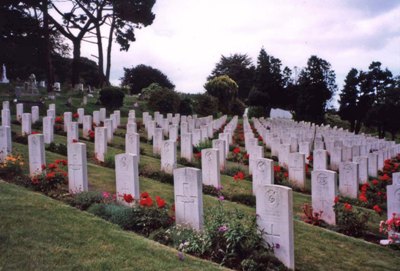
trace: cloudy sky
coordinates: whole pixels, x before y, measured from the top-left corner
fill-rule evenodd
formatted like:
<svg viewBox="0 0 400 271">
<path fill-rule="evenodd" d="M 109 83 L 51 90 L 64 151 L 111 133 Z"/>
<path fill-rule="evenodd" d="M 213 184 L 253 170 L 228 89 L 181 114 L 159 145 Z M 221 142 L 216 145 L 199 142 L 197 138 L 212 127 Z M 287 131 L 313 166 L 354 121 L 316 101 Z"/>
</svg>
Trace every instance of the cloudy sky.
<svg viewBox="0 0 400 271">
<path fill-rule="evenodd" d="M 372 61 L 379 61 L 395 75 L 400 75 L 400 0 L 279 0 L 157 0 L 154 10 L 156 18 L 153 24 L 136 32 L 136 42 L 132 44 L 129 52 L 119 52 L 118 44 L 114 46 L 111 79 L 113 84 L 120 84 L 119 80 L 123 75 L 123 67 L 131 67 L 140 64 L 149 65 L 164 72 L 176 86 L 176 91 L 193 93 L 204 92 L 203 86 L 208 76 L 222 55 L 228 56 L 235 53 L 247 54 L 255 62 L 262 46 L 270 54 L 280 59 L 284 65 L 292 69 L 295 65 L 300 68 L 305 66 L 308 58 L 312 55 L 316 55 L 330 62 L 337 75 L 337 83 L 340 89 L 347 73 L 353 67 L 366 70 Z M 87 46 L 82 49 L 83 55 L 89 57 L 95 50 Z"/>
</svg>

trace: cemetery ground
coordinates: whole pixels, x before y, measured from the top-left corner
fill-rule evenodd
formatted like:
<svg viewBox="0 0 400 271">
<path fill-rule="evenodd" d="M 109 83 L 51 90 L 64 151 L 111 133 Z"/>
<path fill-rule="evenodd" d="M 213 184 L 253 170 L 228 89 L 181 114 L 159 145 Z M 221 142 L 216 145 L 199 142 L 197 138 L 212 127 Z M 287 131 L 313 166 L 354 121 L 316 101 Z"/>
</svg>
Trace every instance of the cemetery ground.
<svg viewBox="0 0 400 271">
<path fill-rule="evenodd" d="M 18 249 L 11 251 L 7 250 L 7 259 L 12 258 L 29 259 L 29 254 L 34 258 L 39 248 L 55 246 L 54 250 L 61 254 L 52 253 L 43 264 L 44 268 L 58 262 L 67 266 L 69 257 L 62 257 L 64 247 L 59 244 L 81 242 L 90 234 L 88 247 L 84 250 L 89 261 L 99 253 L 97 242 L 101 242 L 108 257 L 94 264 L 105 268 L 119 259 L 128 266 L 132 264 L 141 264 L 140 260 L 130 258 L 138 255 L 137 250 L 149 253 L 148 248 L 156 250 L 162 247 L 144 239 L 132 233 L 127 233 L 110 224 L 83 212 L 78 211 L 63 204 L 14 186 L 1 183 L 1 208 L 10 220 L 8 225 L 12 225 L 10 232 L 17 235 L 19 231 L 28 233 L 38 219 L 42 219 L 35 229 L 40 232 L 48 226 L 48 231 L 60 234 L 65 238 L 57 243 L 42 235 L 25 236 L 26 239 L 13 243 Z M 337 233 L 323 228 L 312 226 L 301 221 L 302 209 L 302 204 L 312 202 L 309 194 L 294 192 L 295 236 L 295 247 L 296 269 L 303 270 L 396 270 L 400 263 L 400 253 L 396 251 Z M 89 155 L 88 163 L 89 183 L 89 190 L 110 192 L 115 194 L 115 173 L 112 162 L 110 168 L 98 164 L 93 158 L 94 144 L 88 141 L 81 141 L 87 144 Z M 163 183 L 158 180 L 140 176 L 140 191 L 146 191 L 151 195 L 158 195 L 165 199 L 169 205 L 173 203 L 173 186 L 168 183 Z M 221 180 L 225 193 L 251 195 L 251 182 L 246 180 L 235 182 L 231 176 L 222 175 Z M 145 142 L 140 142 L 143 149 L 140 161 L 141 169 L 145 169 L 150 172 L 158 171 L 160 167 L 160 162 L 158 157 L 152 155 L 152 145 Z M 196 270 L 200 264 L 203 271 L 207 268 L 202 262 L 198 262 L 189 257 L 185 258 L 184 265 L 178 258 L 175 251 L 170 253 L 170 266 L 166 267 L 162 265 L 161 269 L 185 269 L 189 266 Z M 124 152 L 124 138 L 120 137 L 118 131 L 113 141 L 113 147 L 108 147 L 108 157 L 112 161 L 115 154 Z M 238 209 L 249 215 L 255 215 L 255 208 L 227 200 L 222 203 L 228 209 Z M 65 108 L 65 100 L 57 98 L 57 112 L 71 111 L 75 113 L 81 99 L 77 98 L 72 99 L 77 108 Z M 377 232 L 380 217 L 372 211 L 363 209 L 371 214 L 371 219 L 368 226 L 371 231 Z M 13 150 L 23 155 L 27 161 L 27 145 L 13 142 Z M 205 210 L 218 203 L 216 196 L 204 195 Z M 46 159 L 48 163 L 57 159 L 66 159 L 66 156 L 46 151 Z M 37 208 L 33 214 L 27 214 L 24 206 L 44 206 L 49 206 L 44 213 L 41 208 Z M 86 115 L 99 106 L 94 105 L 95 98 L 89 100 L 89 104 L 85 108 Z M 134 100 L 129 97 L 126 101 L 126 107 L 121 109 L 121 116 L 127 116 L 127 110 Z M 76 226 L 94 221 L 96 225 L 91 225 L 92 233 Z M 60 215 L 61 230 L 57 225 L 45 223 Z M 66 138 L 62 135 L 55 135 L 55 143 L 66 143 Z M 131 244 L 136 237 L 144 248 L 136 248 Z M 21 130 L 21 126 L 13 124 L 12 130 L 18 134 Z M 106 233 L 117 235 L 105 240 L 101 237 Z M 158 255 L 154 260 L 154 269 L 160 264 Z M 146 264 L 149 257 L 144 252 L 141 258 Z M 68 221 L 61 220 L 68 209 Z M 234 163 L 228 162 L 228 168 L 236 167 Z M 3 199 L 3 195 L 9 195 L 8 199 L 13 198 L 13 201 Z M 18 259 L 15 266 L 17 270 L 25 265 L 18 266 Z M 78 257 L 79 252 L 75 252 L 72 257 Z M 139 117 L 142 113 L 137 109 L 136 113 Z M 126 118 L 122 118 L 122 124 L 126 123 Z M 119 251 L 114 253 L 110 246 Z M 87 262 L 83 262 L 81 266 L 86 267 Z M 214 264 L 210 265 L 210 269 L 215 268 Z M 11 214 L 5 210 L 14 210 Z M 71 236 L 78 237 L 70 240 Z M 143 109 L 145 104 L 140 103 Z"/>
</svg>

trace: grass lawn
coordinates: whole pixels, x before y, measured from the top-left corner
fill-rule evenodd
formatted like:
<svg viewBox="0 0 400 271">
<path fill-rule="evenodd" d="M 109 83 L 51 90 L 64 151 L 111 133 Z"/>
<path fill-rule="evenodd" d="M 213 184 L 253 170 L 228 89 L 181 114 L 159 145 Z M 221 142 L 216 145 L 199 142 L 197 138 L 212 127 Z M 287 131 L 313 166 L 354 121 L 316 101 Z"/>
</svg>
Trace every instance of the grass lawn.
<svg viewBox="0 0 400 271">
<path fill-rule="evenodd" d="M 222 270 L 218 265 L 186 255 L 183 261 L 178 260 L 177 251 L 130 232 L 123 231 L 119 227 L 107 222 L 88 213 L 81 211 L 37 193 L 32 192 L 20 187 L 0 181 L 0 270 Z"/>
</svg>

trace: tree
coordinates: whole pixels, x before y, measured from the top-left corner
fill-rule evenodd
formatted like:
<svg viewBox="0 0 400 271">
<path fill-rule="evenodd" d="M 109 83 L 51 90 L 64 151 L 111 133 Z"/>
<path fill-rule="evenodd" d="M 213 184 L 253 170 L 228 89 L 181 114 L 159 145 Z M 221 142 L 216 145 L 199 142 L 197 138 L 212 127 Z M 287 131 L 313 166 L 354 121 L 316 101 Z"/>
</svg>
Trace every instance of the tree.
<svg viewBox="0 0 400 271">
<path fill-rule="evenodd" d="M 207 116 L 212 115 L 216 116 L 216 114 L 218 111 L 218 99 L 210 95 L 206 94 L 196 94 L 194 98 L 194 109 L 195 113 L 200 115 L 201 116 Z"/>
<path fill-rule="evenodd" d="M 142 89 L 148 87 L 151 83 L 156 83 L 161 86 L 169 89 L 173 89 L 175 87 L 173 83 L 169 80 L 167 76 L 159 70 L 150 66 L 145 65 L 141 64 L 135 67 L 129 68 L 124 68 L 124 76 L 125 77 L 121 78 L 123 86 L 129 86 L 131 94 L 136 94 L 140 93 Z"/>
<path fill-rule="evenodd" d="M 330 63 L 316 56 L 311 56 L 308 60 L 306 68 L 301 71 L 299 78 L 299 85 L 296 109 L 296 114 L 295 116 L 297 120 L 304 120 L 314 122 L 319 124 L 324 122 L 324 115 L 326 110 L 327 102 L 331 99 L 337 88 L 335 81 L 335 72 L 331 68 Z"/>
<path fill-rule="evenodd" d="M 204 86 L 208 95 L 215 96 L 218 100 L 218 104 L 219 110 L 225 114 L 229 114 L 231 112 L 231 108 L 237 96 L 238 86 L 235 81 L 230 78 L 230 77 L 226 75 L 222 75 L 214 78 L 208 81 Z"/>
<path fill-rule="evenodd" d="M 345 80 L 345 84 L 341 92 L 339 102 L 340 106 L 339 110 L 339 114 L 341 118 L 350 122 L 350 130 L 352 133 L 355 129 L 357 121 L 360 122 L 360 116 L 358 108 L 358 101 L 360 89 L 359 88 L 360 79 L 358 69 L 352 68 L 347 75 Z"/>
<path fill-rule="evenodd" d="M 149 99 L 148 104 L 149 108 L 153 110 L 154 111 L 158 111 L 163 114 L 172 113 L 177 113 L 179 109 L 181 102 L 181 100 L 178 94 L 174 91 L 166 88 L 162 88 L 151 93 Z"/>
<path fill-rule="evenodd" d="M 251 106 L 261 106 L 265 108 L 269 115 L 270 108 L 275 107 L 281 107 L 285 104 L 284 87 L 285 82 L 283 76 L 281 69 L 282 64 L 280 60 L 272 56 L 268 55 L 264 48 L 262 48 L 259 54 L 257 61 L 257 66 L 255 72 L 255 77 L 254 86 L 249 95 L 248 102 Z M 288 67 L 285 71 L 287 75 L 290 74 Z"/>
<path fill-rule="evenodd" d="M 98 62 L 100 78 L 102 79 L 100 83 L 102 85 L 104 80 L 107 84 L 109 82 L 111 66 L 111 54 L 112 44 L 114 40 L 120 45 L 120 51 L 129 51 L 130 43 L 135 41 L 134 30 L 151 25 L 155 17 L 154 13 L 152 13 L 152 9 L 155 3 L 155 0 L 142 1 L 140 0 L 104 0 L 92 1 L 82 0 L 76 2 L 79 6 L 93 23 L 95 27 L 95 33 L 89 32 L 96 37 L 98 50 Z M 108 35 L 106 65 L 106 70 L 104 75 L 104 63 L 103 40 L 104 36 L 101 32 L 108 31 Z"/>
<path fill-rule="evenodd" d="M 245 102 L 253 85 L 254 76 L 255 68 L 253 64 L 251 59 L 245 54 L 234 54 L 227 57 L 222 55 L 220 61 L 216 65 L 216 66 L 207 80 L 210 80 L 214 78 L 219 76 L 226 75 L 233 79 L 237 83 L 238 87 L 238 98 Z"/>
</svg>

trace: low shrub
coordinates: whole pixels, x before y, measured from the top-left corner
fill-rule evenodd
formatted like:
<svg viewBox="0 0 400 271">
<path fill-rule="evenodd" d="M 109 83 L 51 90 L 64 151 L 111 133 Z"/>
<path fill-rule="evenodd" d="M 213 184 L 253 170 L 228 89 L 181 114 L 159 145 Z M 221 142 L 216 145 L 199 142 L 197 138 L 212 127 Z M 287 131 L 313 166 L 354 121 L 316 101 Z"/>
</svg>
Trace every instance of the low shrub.
<svg viewBox="0 0 400 271">
<path fill-rule="evenodd" d="M 342 233 L 351 236 L 358 237 L 363 236 L 367 228 L 367 223 L 369 218 L 369 214 L 354 208 L 351 204 L 347 203 L 343 203 L 339 202 L 338 198 L 336 198 L 334 208 L 336 214 L 336 218 L 337 230 Z"/>
<path fill-rule="evenodd" d="M 114 109 L 122 107 L 125 94 L 124 93 L 120 88 L 112 87 L 106 87 L 101 90 L 99 99 L 102 105 L 106 107 L 108 109 Z"/>
<path fill-rule="evenodd" d="M 60 154 L 66 156 L 68 155 L 67 145 L 62 143 L 58 143 L 52 142 L 47 146 L 46 145 L 46 150 L 49 151 Z"/>
<path fill-rule="evenodd" d="M 103 202 L 103 195 L 101 192 L 95 191 L 86 191 L 88 192 L 84 192 L 78 193 L 73 195 L 72 199 L 70 200 L 70 204 L 75 207 L 81 210 L 86 210 L 92 205 L 96 203 L 100 203 Z"/>
</svg>

